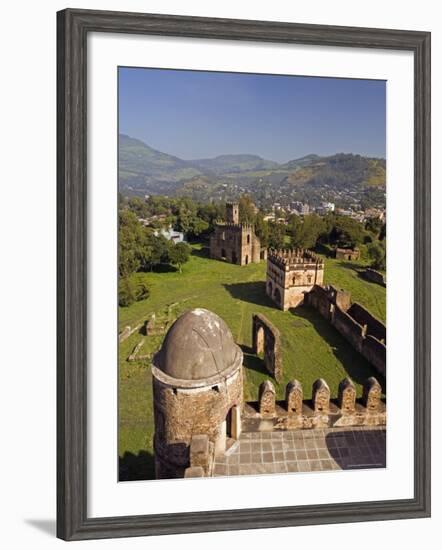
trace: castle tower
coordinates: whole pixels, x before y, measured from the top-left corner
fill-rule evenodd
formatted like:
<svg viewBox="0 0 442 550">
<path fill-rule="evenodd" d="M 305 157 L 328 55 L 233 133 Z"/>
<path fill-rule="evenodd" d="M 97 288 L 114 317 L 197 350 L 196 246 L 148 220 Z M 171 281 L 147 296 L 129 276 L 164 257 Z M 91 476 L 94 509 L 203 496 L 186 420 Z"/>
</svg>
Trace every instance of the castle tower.
<svg viewBox="0 0 442 550">
<path fill-rule="evenodd" d="M 266 288 L 266 293 L 276 304 L 280 309 L 287 310 L 303 304 L 305 294 L 311 291 L 315 285 L 323 286 L 324 274 L 324 261 L 311 250 L 297 249 L 295 250 L 273 250 L 269 252 L 267 259 Z"/>
<path fill-rule="evenodd" d="M 255 233 L 254 226 L 250 224 L 239 223 L 239 207 L 238 203 L 231 202 L 226 204 L 226 218 L 225 222 L 221 221 L 216 222 L 213 233 L 210 237 L 210 257 L 214 259 L 225 261 L 242 266 L 251 263 L 258 263 L 262 260 L 267 258 L 267 252 L 266 248 L 261 246 L 260 240 Z"/>
<path fill-rule="evenodd" d="M 239 222 L 239 204 L 237 203 L 226 203 L 226 222 L 229 223 L 238 224 Z"/>
<path fill-rule="evenodd" d="M 155 425 L 154 446 L 156 478 L 182 477 L 201 464 L 195 464 L 191 457 L 199 454 L 194 450 L 204 448 L 206 475 L 210 475 L 210 466 L 215 456 L 225 452 L 228 438 L 236 439 L 240 432 L 240 418 L 243 400 L 242 381 L 243 354 L 225 322 L 215 314 L 205 309 L 195 309 L 186 312 L 176 320 L 166 335 L 161 350 L 154 356 L 152 368 L 154 421 Z"/>
</svg>

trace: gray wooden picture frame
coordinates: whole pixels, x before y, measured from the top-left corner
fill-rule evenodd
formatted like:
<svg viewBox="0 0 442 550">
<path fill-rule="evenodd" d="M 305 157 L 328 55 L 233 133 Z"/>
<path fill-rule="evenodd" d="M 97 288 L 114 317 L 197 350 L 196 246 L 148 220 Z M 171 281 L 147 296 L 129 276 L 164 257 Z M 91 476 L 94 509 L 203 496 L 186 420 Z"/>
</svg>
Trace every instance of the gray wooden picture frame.
<svg viewBox="0 0 442 550">
<path fill-rule="evenodd" d="M 430 32 L 424 32 L 192 17 L 68 9 L 57 13 L 57 100 L 57 188 L 58 192 L 57 209 L 57 297 L 58 301 L 57 368 L 57 536 L 66 540 L 137 536 L 305 525 L 428 517 L 430 513 Z M 336 504 L 295 506 L 116 517 L 87 518 L 87 509 L 87 194 L 87 37 L 90 32 L 103 32 L 299 44 L 412 51 L 414 56 L 414 108 L 415 130 L 414 161 L 415 225 L 414 262 L 414 380 L 415 384 L 414 417 L 414 497 L 410 499 Z"/>
</svg>

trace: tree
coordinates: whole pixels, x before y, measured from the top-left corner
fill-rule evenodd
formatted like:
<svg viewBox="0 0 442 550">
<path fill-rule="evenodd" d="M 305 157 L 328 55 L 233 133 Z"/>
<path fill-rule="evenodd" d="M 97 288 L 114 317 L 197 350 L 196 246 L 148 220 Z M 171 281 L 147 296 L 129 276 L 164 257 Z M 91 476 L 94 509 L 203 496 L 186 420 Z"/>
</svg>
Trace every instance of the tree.
<svg viewBox="0 0 442 550">
<path fill-rule="evenodd" d="M 149 290 L 146 284 L 142 282 L 135 283 L 130 277 L 124 277 L 120 278 L 118 288 L 118 295 L 119 305 L 123 307 L 127 307 L 136 301 L 139 301 L 145 299 L 149 296 Z"/>
<path fill-rule="evenodd" d="M 269 245 L 269 227 L 268 223 L 264 219 L 263 213 L 259 212 L 256 217 L 255 224 L 255 233 L 260 240 L 261 246 L 266 247 Z"/>
<path fill-rule="evenodd" d="M 344 216 L 336 216 L 334 224 L 329 235 L 329 242 L 345 248 L 353 248 L 361 244 L 363 241 L 365 233 L 362 224 L 351 218 Z"/>
<path fill-rule="evenodd" d="M 369 244 L 367 247 L 368 254 L 372 262 L 371 266 L 376 269 L 385 270 L 386 268 L 386 251 L 385 240 L 383 241 L 375 241 Z"/>
<path fill-rule="evenodd" d="M 246 195 L 242 195 L 239 200 L 239 219 L 241 223 L 254 224 L 255 220 L 256 214 L 255 206 L 250 196 Z"/>
<path fill-rule="evenodd" d="M 382 241 L 386 238 L 386 223 L 384 223 L 381 228 L 379 236 L 379 240 Z"/>
<path fill-rule="evenodd" d="M 302 220 L 297 216 L 291 216 L 289 223 L 289 230 L 291 237 L 291 244 L 293 248 L 314 248 L 316 245 L 319 237 L 323 232 L 325 228 L 325 225 L 321 217 L 316 214 L 305 215 Z"/>
<path fill-rule="evenodd" d="M 365 225 L 365 229 L 376 235 L 376 236 L 380 234 L 381 229 L 383 225 L 382 221 L 379 218 L 375 217 L 371 217 L 366 220 Z"/>
<path fill-rule="evenodd" d="M 182 265 L 187 262 L 190 256 L 190 252 L 191 250 L 189 244 L 182 242 L 175 244 L 171 243 L 169 250 L 169 260 L 172 265 L 176 265 L 178 267 L 180 274 L 182 271 Z"/>
<path fill-rule="evenodd" d="M 149 241 L 151 248 L 149 259 L 148 263 L 146 265 L 150 267 L 151 271 L 154 266 L 161 264 L 165 264 L 169 263 L 169 247 L 167 239 L 162 235 L 154 236 L 156 235 L 150 235 Z"/>
<path fill-rule="evenodd" d="M 119 273 L 121 277 L 126 277 L 130 274 L 138 270 L 141 264 L 140 257 L 144 239 L 143 228 L 138 221 L 136 216 L 133 212 L 126 210 L 122 210 L 119 214 L 119 255 L 118 259 Z"/>
<path fill-rule="evenodd" d="M 269 229 L 269 248 L 276 249 L 283 249 L 285 244 L 284 239 L 286 232 L 284 224 L 273 223 L 269 223 L 268 227 Z"/>
</svg>

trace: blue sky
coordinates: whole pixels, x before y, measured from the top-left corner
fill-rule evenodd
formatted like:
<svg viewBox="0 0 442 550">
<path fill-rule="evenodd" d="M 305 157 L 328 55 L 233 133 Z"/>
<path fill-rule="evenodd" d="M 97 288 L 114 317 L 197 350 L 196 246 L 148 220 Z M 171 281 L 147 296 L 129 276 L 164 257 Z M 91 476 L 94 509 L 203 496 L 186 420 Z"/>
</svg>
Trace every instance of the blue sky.
<svg viewBox="0 0 442 550">
<path fill-rule="evenodd" d="M 206 72 L 135 68 L 119 68 L 119 132 L 140 139 L 153 148 L 186 159 L 209 158 L 219 155 L 245 153 L 258 155 L 270 160 L 283 162 L 312 153 L 328 155 L 340 152 L 354 153 L 385 158 L 386 136 L 386 81 Z"/>
</svg>

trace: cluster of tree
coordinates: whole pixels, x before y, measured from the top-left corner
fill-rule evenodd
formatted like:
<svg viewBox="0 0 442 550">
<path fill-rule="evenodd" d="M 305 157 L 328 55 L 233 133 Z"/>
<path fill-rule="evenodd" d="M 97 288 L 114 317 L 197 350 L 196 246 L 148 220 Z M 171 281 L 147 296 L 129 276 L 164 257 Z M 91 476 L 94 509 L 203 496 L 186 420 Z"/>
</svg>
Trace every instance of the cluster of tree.
<svg viewBox="0 0 442 550">
<path fill-rule="evenodd" d="M 185 254 L 184 247 L 175 248 L 161 236 L 155 237 L 150 229 L 144 228 L 137 222 L 137 218 L 152 218 L 151 227 L 172 227 L 186 234 L 188 239 L 208 239 L 217 220 L 225 218 L 225 205 L 221 203 L 199 203 L 187 197 L 177 197 L 151 196 L 146 199 L 134 198 L 122 199 L 120 221 L 120 256 L 121 270 L 130 273 L 140 269 L 150 269 L 158 263 L 169 263 L 179 267 L 183 264 L 173 256 Z M 375 267 L 380 270 L 385 263 L 385 247 L 386 225 L 377 218 L 370 218 L 364 224 L 347 216 L 342 216 L 330 213 L 322 217 L 314 213 L 304 216 L 290 215 L 285 223 L 264 220 L 264 212 L 257 209 L 250 195 L 244 194 L 239 198 L 239 222 L 253 224 L 263 246 L 279 249 L 289 245 L 294 248 L 314 248 L 320 245 L 328 245 L 332 247 L 355 248 L 365 244 Z M 337 156 L 335 163 L 350 163 L 353 169 L 364 171 L 364 163 L 357 157 Z"/>
<path fill-rule="evenodd" d="M 367 245 L 367 251 L 370 258 L 372 262 L 371 265 L 374 268 L 380 270 L 385 271 L 386 267 L 386 244 L 385 240 L 376 240 L 372 242 Z"/>
<path fill-rule="evenodd" d="M 150 196 L 146 199 L 142 199 L 138 197 L 134 197 L 127 199 L 123 199 L 119 206 L 134 213 L 138 218 L 149 219 L 151 227 L 156 228 L 167 227 L 171 226 L 176 230 L 185 233 L 189 240 L 206 236 L 213 230 L 213 226 L 215 221 L 225 216 L 225 206 L 218 203 L 208 203 L 204 204 L 198 203 L 187 197 L 181 197 L 173 198 L 161 196 Z"/>
<path fill-rule="evenodd" d="M 129 306 L 134 302 L 146 299 L 149 295 L 149 290 L 146 283 L 138 281 L 134 281 L 128 277 L 120 279 L 118 287 L 118 297 L 119 305 L 125 307 Z"/>
<path fill-rule="evenodd" d="M 181 272 L 183 264 L 188 261 L 190 254 L 190 246 L 184 242 L 175 243 L 160 234 L 155 235 L 155 229 L 141 225 L 135 213 L 128 209 L 124 209 L 119 211 L 119 253 L 118 264 L 120 280 L 119 284 L 120 300 L 120 305 L 128 305 L 134 301 L 144 299 L 148 294 L 148 288 L 135 287 L 129 276 L 138 271 L 144 271 L 151 270 L 159 264 L 168 264 L 174 266 Z"/>
</svg>

